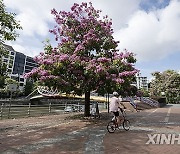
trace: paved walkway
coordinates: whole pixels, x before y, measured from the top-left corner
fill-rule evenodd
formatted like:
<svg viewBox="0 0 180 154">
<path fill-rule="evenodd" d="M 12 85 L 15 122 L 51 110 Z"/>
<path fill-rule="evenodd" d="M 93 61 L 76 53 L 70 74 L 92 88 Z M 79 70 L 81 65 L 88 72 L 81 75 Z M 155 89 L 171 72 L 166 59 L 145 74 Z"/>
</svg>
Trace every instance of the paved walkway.
<svg viewBox="0 0 180 154">
<path fill-rule="evenodd" d="M 152 136 L 157 134 L 161 135 L 162 134 L 175 134 L 176 136 L 180 134 L 180 123 L 179 119 L 180 113 L 180 105 L 167 105 L 167 107 L 148 110 L 143 111 L 134 113 L 128 113 L 128 118 L 131 123 L 131 128 L 129 131 L 121 130 L 117 130 L 114 134 L 109 134 L 106 129 L 106 125 L 111 117 L 106 113 L 102 113 L 102 117 L 98 120 L 90 119 L 84 119 L 76 113 L 72 115 L 57 115 L 23 119 L 7 120 L 0 120 L 0 153 L 5 154 L 29 154 L 27 153 L 40 154 L 42 153 L 47 154 L 59 154 L 63 153 L 72 154 L 76 153 L 95 154 L 109 154 L 114 153 L 129 154 L 133 153 L 144 154 L 148 153 L 179 154 L 180 148 L 180 144 L 178 144 L 178 141 L 173 144 L 146 144 L 149 140 L 148 135 Z M 157 143 L 158 138 L 154 138 L 154 141 Z"/>
</svg>

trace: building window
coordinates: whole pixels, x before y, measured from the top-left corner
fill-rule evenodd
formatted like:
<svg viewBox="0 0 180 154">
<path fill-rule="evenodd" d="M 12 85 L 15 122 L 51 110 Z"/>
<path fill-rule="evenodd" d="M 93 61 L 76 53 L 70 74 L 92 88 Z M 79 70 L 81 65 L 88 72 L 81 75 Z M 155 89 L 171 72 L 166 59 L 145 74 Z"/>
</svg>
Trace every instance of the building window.
<svg viewBox="0 0 180 154">
<path fill-rule="evenodd" d="M 20 78 L 20 81 L 23 82 L 24 82 L 24 78 Z"/>
<path fill-rule="evenodd" d="M 11 73 L 13 71 L 10 69 L 8 69 L 8 72 Z"/>
<path fill-rule="evenodd" d="M 14 76 L 11 76 L 11 80 L 12 79 L 16 80 L 18 78 Z"/>
<path fill-rule="evenodd" d="M 13 60 L 10 60 L 9 63 L 12 64 L 13 64 Z"/>
<path fill-rule="evenodd" d="M 20 86 L 24 86 L 24 84 L 22 83 L 20 83 Z"/>
<path fill-rule="evenodd" d="M 11 64 L 9 64 L 9 68 L 12 68 L 13 65 Z"/>
<path fill-rule="evenodd" d="M 7 63 L 8 61 L 8 59 L 4 59 L 3 62 Z"/>
<path fill-rule="evenodd" d="M 3 56 L 6 58 L 9 58 L 9 56 L 7 55 Z"/>
</svg>

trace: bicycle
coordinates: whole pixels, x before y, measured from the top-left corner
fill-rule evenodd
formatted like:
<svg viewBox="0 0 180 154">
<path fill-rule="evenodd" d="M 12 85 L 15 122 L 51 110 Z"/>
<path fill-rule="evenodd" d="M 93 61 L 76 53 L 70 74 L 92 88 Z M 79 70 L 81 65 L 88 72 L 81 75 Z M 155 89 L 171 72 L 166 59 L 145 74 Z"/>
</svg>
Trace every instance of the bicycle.
<svg viewBox="0 0 180 154">
<path fill-rule="evenodd" d="M 123 121 L 120 126 L 119 127 L 117 121 L 117 120 L 115 116 L 114 115 L 112 119 L 109 123 L 108 121 L 107 129 L 109 133 L 114 133 L 117 128 L 120 129 L 120 127 L 122 125 L 124 129 L 124 130 L 128 131 L 130 128 L 130 122 L 127 118 L 126 120 L 126 113 L 124 109 L 120 109 L 121 113 L 123 117 Z"/>
</svg>

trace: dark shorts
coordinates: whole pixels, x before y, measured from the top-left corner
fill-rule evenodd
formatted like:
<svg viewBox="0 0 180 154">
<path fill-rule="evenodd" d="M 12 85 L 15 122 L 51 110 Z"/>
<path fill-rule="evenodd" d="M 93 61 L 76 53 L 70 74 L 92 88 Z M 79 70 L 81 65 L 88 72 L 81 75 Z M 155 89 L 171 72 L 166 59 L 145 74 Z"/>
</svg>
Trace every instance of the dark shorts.
<svg viewBox="0 0 180 154">
<path fill-rule="evenodd" d="M 117 111 L 118 112 L 113 112 L 116 117 L 120 116 L 119 115 L 119 112 Z"/>
</svg>

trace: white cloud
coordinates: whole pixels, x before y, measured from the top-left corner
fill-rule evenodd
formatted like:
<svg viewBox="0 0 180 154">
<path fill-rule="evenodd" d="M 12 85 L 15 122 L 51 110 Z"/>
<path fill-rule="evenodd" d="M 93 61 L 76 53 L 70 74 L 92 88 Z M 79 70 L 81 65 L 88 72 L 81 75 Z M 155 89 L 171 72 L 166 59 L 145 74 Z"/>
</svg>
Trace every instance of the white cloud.
<svg viewBox="0 0 180 154">
<path fill-rule="evenodd" d="M 180 52 L 180 29 L 179 31 L 180 24 L 180 1 L 176 0 L 172 0 L 170 4 L 165 8 L 157 10 L 152 10 L 147 13 L 139 8 L 140 2 L 144 0 L 115 0 L 111 1 L 107 0 L 91 0 L 96 9 L 101 9 L 103 15 L 107 15 L 113 19 L 113 27 L 115 31 L 114 37 L 115 35 L 116 40 L 120 40 L 120 49 L 126 48 L 131 51 L 136 53 L 138 60 L 142 61 L 142 60 L 146 61 L 156 59 L 161 59 L 165 57 L 174 52 Z M 42 41 L 48 38 L 52 39 L 52 43 L 54 41 L 52 35 L 49 34 L 48 30 L 53 28 L 53 17 L 50 13 L 51 8 L 55 8 L 58 10 L 69 10 L 73 3 L 75 2 L 79 3 L 83 1 L 87 2 L 90 0 L 71 0 L 67 1 L 47 0 L 4 0 L 6 6 L 12 10 L 12 12 L 17 12 L 17 18 L 20 22 L 23 28 L 20 32 L 20 36 L 17 41 L 11 43 L 16 51 L 22 52 L 30 56 L 34 56 L 38 54 L 42 51 L 43 47 Z M 163 1 L 159 0 L 159 3 Z"/>
<path fill-rule="evenodd" d="M 144 12 L 146 11 L 139 10 L 136 12 L 128 22 L 128 26 L 124 28 L 122 28 L 118 31 L 115 34 L 115 38 L 119 40 L 121 42 L 119 46 L 121 49 L 126 48 L 136 53 L 137 55 L 138 60 L 143 61 L 147 61 L 161 59 L 175 52 L 180 52 L 180 28 L 179 30 L 180 24 L 180 1 L 176 0 L 172 0 L 168 6 L 166 8 L 157 10 L 151 11 L 148 13 Z"/>
<path fill-rule="evenodd" d="M 11 43 L 16 51 L 22 52 L 31 56 L 37 55 L 43 48 L 41 47 L 43 46 L 41 42 L 47 38 L 53 36 L 49 34 L 48 30 L 52 28 L 53 22 L 54 22 L 53 17 L 50 13 L 51 9 L 55 8 L 60 11 L 61 10 L 70 10 L 70 8 L 75 2 L 80 3 L 84 1 L 88 2 L 90 0 L 71 0 L 67 1 L 47 0 L 4 0 L 4 2 L 8 9 L 10 9 L 17 14 L 16 18 L 20 21 L 21 26 L 23 27 L 23 31 L 19 31 L 20 35 L 16 42 Z M 140 0 L 125 0 L 127 1 L 121 0 L 115 0 L 111 1 L 107 0 L 92 0 L 93 4 L 94 5 L 96 9 L 101 9 L 103 15 L 109 15 L 109 17 L 113 19 L 113 26 L 116 30 L 117 29 L 123 26 L 128 20 L 132 14 L 134 12 L 137 10 L 140 2 Z M 38 50 L 35 53 L 34 49 Z"/>
<path fill-rule="evenodd" d="M 94 5 L 96 9 L 101 9 L 103 15 L 108 15 L 111 19 L 112 17 L 113 25 L 114 30 L 121 28 L 126 25 L 127 22 L 134 12 L 138 10 L 139 8 L 140 0 L 112 0 L 114 1 L 106 0 L 92 0 L 93 4 Z"/>
<path fill-rule="evenodd" d="M 45 1 L 41 0 L 35 1 L 37 0 L 25 0 L 27 1 L 21 0 L 13 0 L 15 1 L 9 0 L 5 0 L 5 5 L 13 10 L 17 11 L 17 17 L 16 15 L 17 20 L 19 20 L 22 27 L 23 27 L 23 32 L 22 30 L 21 35 L 28 36 L 34 36 L 36 35 L 45 36 L 48 34 L 48 30 L 49 28 L 47 23 L 51 21 L 52 21 L 53 17 L 51 16 L 50 11 L 53 8 L 52 3 L 48 3 Z"/>
<path fill-rule="evenodd" d="M 15 42 L 8 42 L 6 43 L 12 45 L 15 50 L 23 53 L 32 57 L 39 54 L 39 52 L 43 50 L 43 46 L 42 41 L 43 41 L 47 38 L 48 38 L 52 37 L 49 34 L 49 29 L 53 27 L 48 26 L 53 22 L 54 22 L 53 17 L 51 14 L 51 9 L 60 6 L 62 10 L 67 8 L 69 1 L 68 3 L 67 1 L 65 6 L 62 1 L 58 1 L 54 0 L 55 1 L 49 0 L 45 0 L 47 1 L 41 0 L 4 0 L 4 2 L 7 8 L 16 13 L 16 19 L 21 22 L 20 23 L 23 28 L 23 30 L 19 30 L 18 32 L 20 35 Z"/>
</svg>

